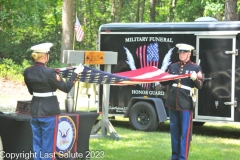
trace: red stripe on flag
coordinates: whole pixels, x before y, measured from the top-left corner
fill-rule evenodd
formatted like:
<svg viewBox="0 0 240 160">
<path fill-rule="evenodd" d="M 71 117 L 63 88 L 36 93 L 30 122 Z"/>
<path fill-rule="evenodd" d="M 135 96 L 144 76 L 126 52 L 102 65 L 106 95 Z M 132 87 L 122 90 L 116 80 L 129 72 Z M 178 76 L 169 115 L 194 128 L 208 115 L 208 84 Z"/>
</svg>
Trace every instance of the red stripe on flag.
<svg viewBox="0 0 240 160">
<path fill-rule="evenodd" d="M 143 57 L 144 67 L 146 67 L 147 66 L 146 61 L 146 45 L 144 45 L 143 48 Z"/>
<path fill-rule="evenodd" d="M 140 66 L 142 69 L 143 65 L 143 59 L 142 50 L 142 46 L 139 47 L 140 63 Z"/>
<path fill-rule="evenodd" d="M 84 36 L 84 32 L 80 23 L 76 15 L 76 19 L 75 28 L 74 27 L 76 34 L 76 40 L 78 41 L 82 41 Z"/>
<path fill-rule="evenodd" d="M 119 73 L 115 73 L 116 75 L 121 76 L 127 77 L 130 78 L 130 81 L 124 81 L 116 83 L 116 85 L 126 84 L 134 84 L 147 83 L 151 83 L 165 81 L 189 77 L 190 74 L 177 75 L 173 75 L 158 69 L 158 68 L 153 66 L 150 66 L 146 67 L 130 71 L 123 72 Z"/>
</svg>

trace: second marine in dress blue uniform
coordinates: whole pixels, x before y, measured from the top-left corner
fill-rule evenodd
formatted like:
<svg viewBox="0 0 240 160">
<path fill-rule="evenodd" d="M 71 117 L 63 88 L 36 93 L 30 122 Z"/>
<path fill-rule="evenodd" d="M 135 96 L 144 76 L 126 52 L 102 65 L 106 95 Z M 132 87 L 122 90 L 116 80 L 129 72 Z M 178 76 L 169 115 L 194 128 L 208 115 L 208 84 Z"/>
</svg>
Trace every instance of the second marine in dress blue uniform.
<svg viewBox="0 0 240 160">
<path fill-rule="evenodd" d="M 187 160 L 189 151 L 191 136 L 191 131 L 193 115 L 193 104 L 195 100 L 193 96 L 194 91 L 193 89 L 194 87 L 200 89 L 202 86 L 202 71 L 200 66 L 190 61 L 191 51 L 195 48 L 186 44 L 178 44 L 176 45 L 179 49 L 179 56 L 180 62 L 175 63 L 171 64 L 168 70 L 169 73 L 175 75 L 186 74 L 190 74 L 190 77 L 171 81 L 171 85 L 169 93 L 165 104 L 169 109 L 170 127 L 171 139 L 172 153 L 171 160 Z"/>
<path fill-rule="evenodd" d="M 172 95 L 168 97 L 166 104 L 169 108 L 179 110 L 192 110 L 193 108 L 193 104 L 192 97 L 190 89 L 195 88 L 193 87 L 200 88 L 202 87 L 202 79 L 198 79 L 194 80 L 194 81 L 189 78 L 185 78 L 181 79 L 172 81 L 174 83 L 173 84 L 170 88 L 170 93 L 168 94 Z M 194 71 L 197 73 L 202 71 L 200 66 L 195 63 L 194 63 L 189 60 L 190 61 L 185 62 L 181 62 L 173 63 L 170 67 L 168 71 L 171 74 L 175 75 L 184 74 L 189 74 L 193 72 Z M 184 86 L 187 87 L 185 88 L 189 87 L 189 89 L 180 88 Z"/>
</svg>

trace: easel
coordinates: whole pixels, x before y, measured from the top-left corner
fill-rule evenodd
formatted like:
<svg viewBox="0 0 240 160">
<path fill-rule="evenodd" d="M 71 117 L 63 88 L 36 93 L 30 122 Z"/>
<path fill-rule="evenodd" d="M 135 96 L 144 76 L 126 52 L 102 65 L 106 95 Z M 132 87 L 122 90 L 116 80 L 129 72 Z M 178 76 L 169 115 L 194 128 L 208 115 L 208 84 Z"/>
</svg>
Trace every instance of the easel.
<svg viewBox="0 0 240 160">
<path fill-rule="evenodd" d="M 111 73 L 111 65 L 113 64 L 117 64 L 117 58 L 118 54 L 117 52 L 105 51 L 88 51 L 68 50 L 64 50 L 63 53 L 63 63 L 70 64 L 80 64 L 78 63 L 87 64 L 104 64 L 104 71 L 110 73 Z M 108 118 L 108 113 L 109 109 L 108 107 L 109 103 L 110 85 L 108 84 L 103 84 L 102 105 L 102 117 L 100 121 L 93 127 L 91 134 L 91 138 L 99 138 L 108 136 L 109 137 L 115 139 L 120 139 L 120 138 Z M 97 134 L 97 133 L 100 129 L 101 130 L 101 134 Z M 109 133 L 110 135 L 107 134 Z"/>
</svg>

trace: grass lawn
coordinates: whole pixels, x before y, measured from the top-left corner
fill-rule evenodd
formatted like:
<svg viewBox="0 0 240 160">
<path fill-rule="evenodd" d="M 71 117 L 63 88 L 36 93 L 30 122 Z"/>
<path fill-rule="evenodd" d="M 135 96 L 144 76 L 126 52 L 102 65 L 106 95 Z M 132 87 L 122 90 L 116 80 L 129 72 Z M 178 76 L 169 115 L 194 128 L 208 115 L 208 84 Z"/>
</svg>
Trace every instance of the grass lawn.
<svg viewBox="0 0 240 160">
<path fill-rule="evenodd" d="M 160 124 L 158 129 L 154 132 L 145 132 L 132 130 L 127 121 L 115 121 L 111 121 L 117 133 L 123 139 L 116 140 L 104 137 L 105 138 L 90 138 L 90 150 L 93 151 L 93 157 L 98 155 L 98 158 L 92 158 L 90 159 L 125 160 L 166 160 L 170 159 L 171 155 L 171 149 L 169 129 L 169 124 L 168 120 L 165 124 Z M 211 123 L 207 123 L 203 126 L 194 126 L 193 131 L 193 139 L 190 151 L 189 160 L 240 160 L 240 124 L 235 123 L 233 124 Z M 101 152 L 98 151 L 102 151 L 105 155 L 103 157 Z"/>
</svg>

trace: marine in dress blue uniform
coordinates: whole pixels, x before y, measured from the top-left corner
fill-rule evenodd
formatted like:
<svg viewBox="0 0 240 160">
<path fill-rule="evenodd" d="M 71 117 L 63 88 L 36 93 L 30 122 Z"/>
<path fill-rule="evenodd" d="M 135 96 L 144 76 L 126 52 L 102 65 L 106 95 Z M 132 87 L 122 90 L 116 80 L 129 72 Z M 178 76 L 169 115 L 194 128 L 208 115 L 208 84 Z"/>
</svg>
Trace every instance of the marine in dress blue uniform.
<svg viewBox="0 0 240 160">
<path fill-rule="evenodd" d="M 24 80 L 28 89 L 29 93 L 34 96 L 32 98 L 30 111 L 32 117 L 30 122 L 31 124 L 33 136 L 33 150 L 36 156 L 34 159 L 37 160 L 43 159 L 47 160 L 50 159 L 54 159 L 55 144 L 54 135 L 55 128 L 57 125 L 57 120 L 60 113 L 59 103 L 57 98 L 54 92 L 58 89 L 66 93 L 68 93 L 74 85 L 79 78 L 79 74 L 84 68 L 81 64 L 76 68 L 72 74 L 71 78 L 65 83 L 63 80 L 54 69 L 49 68 L 45 66 L 45 63 L 48 62 L 49 56 L 49 51 L 53 44 L 51 43 L 41 43 L 30 48 L 33 50 L 32 56 L 35 60 L 35 64 L 32 66 L 25 69 L 24 74 Z"/>
<path fill-rule="evenodd" d="M 171 64 L 168 70 L 169 74 L 190 74 L 190 77 L 176 80 L 173 80 L 171 85 L 170 90 L 168 97 L 166 101 L 166 105 L 169 109 L 170 127 L 171 139 L 172 153 L 171 160 L 187 160 L 188 158 L 190 144 L 191 136 L 191 131 L 193 115 L 193 105 L 195 100 L 193 96 L 193 87 L 200 89 L 202 86 L 203 81 L 202 80 L 202 70 L 200 66 L 190 61 L 191 52 L 194 48 L 193 46 L 186 44 L 177 44 L 180 62 L 175 63 Z"/>
</svg>

